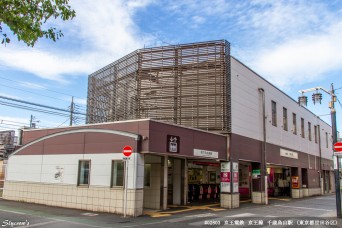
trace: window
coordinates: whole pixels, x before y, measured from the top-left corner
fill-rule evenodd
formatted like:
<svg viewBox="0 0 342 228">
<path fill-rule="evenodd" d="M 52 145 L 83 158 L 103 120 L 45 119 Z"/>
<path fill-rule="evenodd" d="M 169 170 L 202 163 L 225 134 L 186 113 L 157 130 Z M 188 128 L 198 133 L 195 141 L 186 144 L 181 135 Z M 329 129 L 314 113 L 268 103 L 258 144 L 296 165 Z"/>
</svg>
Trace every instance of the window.
<svg viewBox="0 0 342 228">
<path fill-rule="evenodd" d="M 120 160 L 113 160 L 112 163 L 111 181 L 111 187 L 124 186 L 124 178 L 125 168 L 124 161 Z"/>
<path fill-rule="evenodd" d="M 151 172 L 151 164 L 145 164 L 144 167 L 144 186 L 148 187 L 150 186 Z"/>
<path fill-rule="evenodd" d="M 316 124 L 314 127 L 315 143 L 318 143 L 318 139 L 317 135 L 318 131 L 318 127 Z"/>
<path fill-rule="evenodd" d="M 305 119 L 301 118 L 301 134 L 302 138 L 305 138 L 305 131 L 304 124 L 304 120 Z"/>
<path fill-rule="evenodd" d="M 308 122 L 308 131 L 309 141 L 312 141 L 311 128 L 311 124 L 312 123 Z"/>
<path fill-rule="evenodd" d="M 328 146 L 328 133 L 326 131 L 325 135 L 326 133 L 326 148 L 330 148 Z"/>
<path fill-rule="evenodd" d="M 90 160 L 81 160 L 79 161 L 78 178 L 78 185 L 80 186 L 85 185 L 89 185 L 90 173 Z"/>
<path fill-rule="evenodd" d="M 296 115 L 297 114 L 293 113 L 293 127 L 292 131 L 293 129 L 293 134 L 295 134 L 296 136 L 297 132 L 297 128 L 296 119 Z"/>
<path fill-rule="evenodd" d="M 272 101 L 272 124 L 273 126 L 277 126 L 277 117 L 276 106 L 276 102 L 274 101 Z"/>
<path fill-rule="evenodd" d="M 286 131 L 288 131 L 288 127 L 287 114 L 287 109 L 283 107 L 283 129 Z"/>
</svg>

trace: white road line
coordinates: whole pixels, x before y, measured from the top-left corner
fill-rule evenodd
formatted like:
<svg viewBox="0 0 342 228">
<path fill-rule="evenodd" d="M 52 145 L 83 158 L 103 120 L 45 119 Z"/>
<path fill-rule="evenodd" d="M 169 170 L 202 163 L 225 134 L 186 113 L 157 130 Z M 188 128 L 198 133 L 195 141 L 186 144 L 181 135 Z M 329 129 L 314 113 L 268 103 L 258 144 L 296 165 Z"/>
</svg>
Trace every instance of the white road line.
<svg viewBox="0 0 342 228">
<path fill-rule="evenodd" d="M 2 211 L 12 213 L 18 214 L 25 215 L 26 213 L 19 212 L 6 210 L 0 209 L 0 211 Z"/>
<path fill-rule="evenodd" d="M 165 221 L 161 221 L 159 222 L 149 223 L 141 224 L 126 226 L 123 227 L 132 227 L 141 226 L 152 225 L 156 224 L 165 223 Z"/>
<path fill-rule="evenodd" d="M 224 217 L 236 218 L 245 217 L 254 217 L 257 215 L 250 213 L 241 213 L 243 214 L 239 214 L 227 216 Z"/>
<path fill-rule="evenodd" d="M 334 198 L 316 198 L 316 199 L 329 200 L 337 200 Z"/>
<path fill-rule="evenodd" d="M 286 207 L 291 208 L 304 209 L 313 210 L 328 211 L 332 211 L 334 210 L 320 209 L 315 208 L 301 207 L 287 206 L 283 205 L 274 205 L 272 206 L 279 207 Z"/>
<path fill-rule="evenodd" d="M 27 226 L 28 227 L 35 227 L 49 224 L 55 223 L 58 221 L 50 221 L 48 222 L 44 222 L 31 225 Z"/>
<path fill-rule="evenodd" d="M 203 213 L 205 214 L 200 214 L 185 216 L 186 217 L 194 217 L 198 218 L 205 217 L 209 217 L 216 216 L 216 214 L 210 213 Z"/>
<path fill-rule="evenodd" d="M 102 227 L 100 226 L 90 225 L 83 223 L 75 222 L 67 220 L 60 219 L 54 218 L 52 218 L 40 216 L 40 217 L 44 217 L 43 218 L 55 221 L 64 222 L 72 224 L 74 224 L 90 227 Z"/>
</svg>

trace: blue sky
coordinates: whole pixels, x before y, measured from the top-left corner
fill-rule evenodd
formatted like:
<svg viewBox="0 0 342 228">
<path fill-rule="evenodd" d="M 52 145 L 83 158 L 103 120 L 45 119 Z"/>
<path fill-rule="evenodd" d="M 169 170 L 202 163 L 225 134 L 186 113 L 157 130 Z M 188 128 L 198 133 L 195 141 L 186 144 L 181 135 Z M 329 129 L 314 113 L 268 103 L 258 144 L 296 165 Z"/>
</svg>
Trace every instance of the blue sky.
<svg viewBox="0 0 342 228">
<path fill-rule="evenodd" d="M 299 90 L 320 86 L 329 89 L 332 82 L 337 90 L 342 87 L 342 1 L 336 0 L 327 1 L 323 0 L 282 1 L 264 0 L 247 1 L 233 0 L 169 0 L 103 0 L 99 1 L 85 0 L 71 0 L 70 3 L 76 12 L 76 18 L 69 22 L 51 21 L 46 26 L 55 26 L 63 31 L 64 37 L 55 43 L 43 38 L 32 48 L 12 37 L 12 43 L 0 46 L 0 95 L 61 108 L 68 108 L 73 95 L 81 113 L 85 112 L 87 91 L 87 79 L 88 75 L 121 57 L 139 48 L 163 45 L 223 39 L 228 40 L 231 44 L 231 54 L 292 97 L 297 100 Z M 29 124 L 30 114 L 34 115 L 40 122 L 36 125 L 43 127 L 55 127 L 68 124 L 68 118 L 19 109 L 0 105 L 0 131 Z M 309 98 L 308 108 L 330 124 L 328 95 L 323 94 L 324 99 L 321 105 L 312 105 L 311 94 L 307 94 Z M 338 130 L 342 131 L 341 105 L 336 103 Z M 342 103 L 342 89 L 335 91 Z"/>
</svg>

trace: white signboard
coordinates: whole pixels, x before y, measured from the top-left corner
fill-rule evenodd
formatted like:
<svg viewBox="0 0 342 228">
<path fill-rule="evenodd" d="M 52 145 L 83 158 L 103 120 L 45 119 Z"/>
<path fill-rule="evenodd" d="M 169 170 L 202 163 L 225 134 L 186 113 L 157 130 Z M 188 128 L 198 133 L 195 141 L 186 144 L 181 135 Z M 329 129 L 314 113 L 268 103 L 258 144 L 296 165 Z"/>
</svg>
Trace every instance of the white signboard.
<svg viewBox="0 0 342 228">
<path fill-rule="evenodd" d="M 239 173 L 238 164 L 237 162 L 233 162 L 232 165 L 233 170 L 232 171 L 232 178 L 231 178 L 233 181 L 233 192 L 235 193 L 239 192 Z"/>
<path fill-rule="evenodd" d="M 218 152 L 204 150 L 198 149 L 194 149 L 194 156 L 198 156 L 212 158 L 218 158 Z"/>
<path fill-rule="evenodd" d="M 280 156 L 291 158 L 296 159 L 298 159 L 298 153 L 296 152 L 291 151 L 283 149 L 280 149 Z"/>
<path fill-rule="evenodd" d="M 60 166 L 56 166 L 56 170 L 54 174 L 54 179 L 59 182 L 63 183 L 63 177 L 64 171 L 64 167 Z"/>
<path fill-rule="evenodd" d="M 222 162 L 221 165 L 221 192 L 231 193 L 230 192 L 230 162 Z"/>
</svg>

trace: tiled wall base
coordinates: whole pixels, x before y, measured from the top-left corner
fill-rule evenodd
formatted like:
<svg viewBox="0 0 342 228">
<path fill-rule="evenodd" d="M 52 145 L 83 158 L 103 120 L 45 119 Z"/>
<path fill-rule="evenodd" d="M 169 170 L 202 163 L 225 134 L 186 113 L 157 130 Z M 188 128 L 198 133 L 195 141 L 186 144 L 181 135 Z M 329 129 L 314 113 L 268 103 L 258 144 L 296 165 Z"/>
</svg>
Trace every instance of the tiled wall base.
<svg viewBox="0 0 342 228">
<path fill-rule="evenodd" d="M 87 188 L 78 187 L 74 185 L 48 184 L 43 183 L 23 182 L 6 181 L 4 191 L 3 198 L 10 200 L 21 201 L 47 205 L 63 207 L 80 209 L 93 211 L 106 212 L 120 214 L 124 214 L 124 190 L 121 188 L 95 187 L 91 186 Z M 127 204 L 126 214 L 130 216 L 137 216 L 142 215 L 143 201 L 143 189 L 127 189 Z"/>
<path fill-rule="evenodd" d="M 303 198 L 303 190 L 301 189 L 292 189 L 292 195 L 291 193 L 292 198 Z"/>
<path fill-rule="evenodd" d="M 321 189 L 319 188 L 308 188 L 308 196 L 314 196 L 321 195 Z"/>
<path fill-rule="evenodd" d="M 252 192 L 252 203 L 259 204 L 265 204 L 265 192 Z"/>
<path fill-rule="evenodd" d="M 308 197 L 309 195 L 309 190 L 310 189 L 306 188 L 301 189 L 303 190 L 303 197 Z"/>
<path fill-rule="evenodd" d="M 234 194 L 226 193 L 221 193 L 220 196 L 220 206 L 224 208 L 239 208 L 240 202 L 239 197 L 239 193 Z"/>
</svg>

